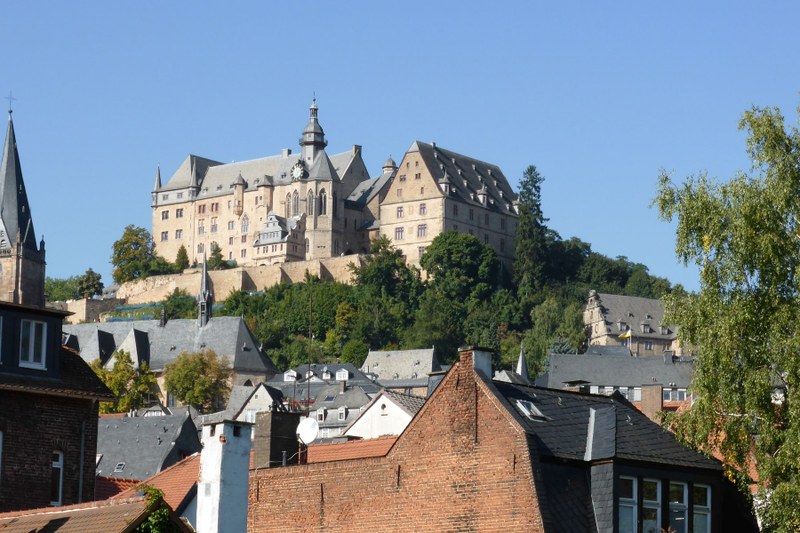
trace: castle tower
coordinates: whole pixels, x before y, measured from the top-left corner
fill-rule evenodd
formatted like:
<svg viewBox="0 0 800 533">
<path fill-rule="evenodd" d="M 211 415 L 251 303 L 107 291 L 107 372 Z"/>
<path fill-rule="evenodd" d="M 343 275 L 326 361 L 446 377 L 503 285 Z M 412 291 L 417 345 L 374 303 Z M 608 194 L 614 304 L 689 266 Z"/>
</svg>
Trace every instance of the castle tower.
<svg viewBox="0 0 800 533">
<path fill-rule="evenodd" d="M 318 108 L 316 103 L 316 99 L 314 99 L 310 108 L 310 116 L 309 121 L 303 132 L 303 136 L 300 143 L 302 152 L 302 160 L 307 166 L 311 165 L 314 161 L 318 152 L 323 150 L 327 146 L 327 142 L 324 137 L 324 132 L 318 121 Z"/>
<path fill-rule="evenodd" d="M 30 208 L 23 179 L 16 142 L 11 112 L 9 109 L 8 127 L 0 167 L 0 300 L 27 305 L 44 307 L 45 253 L 44 239 L 37 245 Z"/>
</svg>

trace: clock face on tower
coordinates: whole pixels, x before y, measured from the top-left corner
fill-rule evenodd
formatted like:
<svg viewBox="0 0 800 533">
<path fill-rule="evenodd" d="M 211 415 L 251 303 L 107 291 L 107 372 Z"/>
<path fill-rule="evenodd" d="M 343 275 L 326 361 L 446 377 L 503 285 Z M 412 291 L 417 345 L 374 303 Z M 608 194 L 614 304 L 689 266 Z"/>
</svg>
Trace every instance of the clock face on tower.
<svg viewBox="0 0 800 533">
<path fill-rule="evenodd" d="M 301 178 L 303 174 L 303 167 L 302 163 L 299 162 L 293 166 L 291 170 L 291 175 L 293 179 L 293 180 L 297 180 Z"/>
</svg>

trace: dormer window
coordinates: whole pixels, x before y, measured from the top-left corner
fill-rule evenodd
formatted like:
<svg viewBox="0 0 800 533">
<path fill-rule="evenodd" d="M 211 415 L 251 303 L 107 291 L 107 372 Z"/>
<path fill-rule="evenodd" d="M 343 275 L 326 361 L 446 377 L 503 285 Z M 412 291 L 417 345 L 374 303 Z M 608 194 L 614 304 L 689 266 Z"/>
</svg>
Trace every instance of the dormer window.
<svg viewBox="0 0 800 533">
<path fill-rule="evenodd" d="M 46 360 L 46 334 L 47 326 L 45 322 L 22 319 L 21 324 L 20 349 L 20 367 L 44 369 Z"/>
<path fill-rule="evenodd" d="M 338 420 L 341 421 L 345 421 L 347 416 L 347 407 L 343 406 L 342 406 L 338 408 Z"/>
<path fill-rule="evenodd" d="M 330 371 L 326 369 L 325 369 L 322 376 L 324 380 L 330 380 L 332 377 L 332 375 Z"/>
<path fill-rule="evenodd" d="M 284 381 L 291 382 L 296 380 L 297 375 L 295 371 L 294 370 L 290 370 L 284 373 Z"/>
<path fill-rule="evenodd" d="M 346 369 L 341 369 L 336 372 L 336 380 L 339 381 L 347 381 L 349 378 L 349 371 Z"/>
<path fill-rule="evenodd" d="M 517 407 L 522 413 L 522 414 L 531 419 L 544 419 L 545 417 L 537 407 L 530 400 L 518 399 L 515 402 Z"/>
<path fill-rule="evenodd" d="M 326 407 L 325 409 L 324 407 L 317 410 L 317 421 L 319 422 L 323 422 L 325 421 L 326 413 Z"/>
</svg>

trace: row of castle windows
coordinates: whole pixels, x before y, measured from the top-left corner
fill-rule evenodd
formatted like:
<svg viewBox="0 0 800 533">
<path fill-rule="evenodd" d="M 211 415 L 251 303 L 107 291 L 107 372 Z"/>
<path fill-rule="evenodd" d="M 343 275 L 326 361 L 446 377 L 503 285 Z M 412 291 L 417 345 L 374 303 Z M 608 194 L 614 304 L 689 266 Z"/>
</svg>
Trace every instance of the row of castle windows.
<svg viewBox="0 0 800 533">
<path fill-rule="evenodd" d="M 396 191 L 396 195 L 398 198 L 402 198 L 403 194 L 403 189 L 401 188 L 397 188 Z M 425 187 L 423 186 L 424 187 L 420 187 L 419 192 L 420 196 L 425 194 Z"/>
<path fill-rule="evenodd" d="M 491 227 L 491 219 L 489 213 L 484 213 L 483 222 L 484 226 Z M 459 214 L 459 204 L 453 204 L 452 209 L 452 214 L 454 218 L 458 218 Z M 474 209 L 470 207 L 468 211 L 468 220 L 472 222 L 476 220 Z M 506 227 L 506 218 L 501 216 L 500 219 L 500 229 L 505 231 Z M 480 220 L 480 217 L 477 218 Z"/>
<path fill-rule="evenodd" d="M 421 224 L 417 226 L 417 237 L 419 238 L 428 236 L 427 224 Z M 404 240 L 405 236 L 405 227 L 397 227 L 395 230 L 394 240 Z"/>
<path fill-rule="evenodd" d="M 418 215 L 427 215 L 427 210 L 426 203 L 423 202 L 418 204 Z M 404 218 L 405 214 L 405 206 L 398 206 L 396 209 L 396 218 Z M 408 208 L 408 212 L 409 216 L 413 216 L 414 210 L 414 205 L 410 205 Z"/>
</svg>

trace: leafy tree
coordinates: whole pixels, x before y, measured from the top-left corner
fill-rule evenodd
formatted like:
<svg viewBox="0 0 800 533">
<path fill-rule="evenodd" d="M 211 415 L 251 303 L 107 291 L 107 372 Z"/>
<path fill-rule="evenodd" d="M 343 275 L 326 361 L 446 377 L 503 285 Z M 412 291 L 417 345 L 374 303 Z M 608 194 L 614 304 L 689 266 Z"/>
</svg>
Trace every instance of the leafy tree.
<svg viewBox="0 0 800 533">
<path fill-rule="evenodd" d="M 190 264 L 186 247 L 183 245 L 181 245 L 178 250 L 174 264 L 177 271 L 181 272 L 187 268 L 188 268 Z"/>
<path fill-rule="evenodd" d="M 358 267 L 351 263 L 350 268 L 355 282 L 360 286 L 368 290 L 374 295 L 387 295 L 401 299 L 414 305 L 415 301 L 422 289 L 419 273 L 417 269 L 406 265 L 405 258 L 401 251 L 394 247 L 388 237 L 382 236 L 372 241 L 370 251 L 370 255 L 366 256 L 362 265 Z"/>
<path fill-rule="evenodd" d="M 696 399 L 691 410 L 675 422 L 681 438 L 709 452 L 716 447 L 732 476 L 742 482 L 753 459 L 757 468 L 761 501 L 768 502 L 761 510 L 762 525 L 768 530 L 793 532 L 800 529 L 800 386 L 800 193 L 800 134 L 796 128 L 787 129 L 778 108 L 753 108 L 745 113 L 739 126 L 747 132 L 747 148 L 752 164 L 750 173 L 742 173 L 722 184 L 703 175 L 688 178 L 682 185 L 673 184 L 667 175 L 661 174 L 655 203 L 663 220 L 677 219 L 676 253 L 685 264 L 694 263 L 700 268 L 700 292 L 693 294 L 675 291 L 667 297 L 668 322 L 678 324 L 680 339 L 700 348 L 691 388 Z"/>
<path fill-rule="evenodd" d="M 46 300 L 51 302 L 56 301 L 63 301 L 80 298 L 80 294 L 78 287 L 78 276 L 74 276 L 67 278 L 56 278 L 46 277 L 44 287 Z"/>
<path fill-rule="evenodd" d="M 229 380 L 231 376 L 230 362 L 226 358 L 220 357 L 212 350 L 203 350 L 193 353 L 183 352 L 172 362 L 166 365 L 164 371 L 164 381 L 166 389 L 181 403 L 192 406 L 203 412 L 223 407 L 230 389 Z"/>
<path fill-rule="evenodd" d="M 91 298 L 92 296 L 101 294 L 105 285 L 101 282 L 101 274 L 94 272 L 90 267 L 83 275 L 77 278 L 76 285 L 77 290 L 80 296 L 84 298 Z"/>
<path fill-rule="evenodd" d="M 163 491 L 149 485 L 142 485 L 137 488 L 139 492 L 144 494 L 146 498 L 148 514 L 146 518 L 134 531 L 134 533 L 180 533 L 181 529 L 175 524 L 171 517 L 172 513 L 170 507 L 165 503 Z"/>
<path fill-rule="evenodd" d="M 141 362 L 139 370 L 134 367 L 130 354 L 125 351 L 119 351 L 114 354 L 114 364 L 110 370 L 105 368 L 99 359 L 92 362 L 90 366 L 116 397 L 113 402 L 100 402 L 100 413 L 113 413 L 126 412 L 147 406 L 157 386 L 156 378 L 146 362 Z"/>
<path fill-rule="evenodd" d="M 448 231 L 436 236 L 420 259 L 420 263 L 431 278 L 429 287 L 448 299 L 463 300 L 472 297 L 480 299 L 488 297 L 496 285 L 499 263 L 495 252 L 491 247 L 482 243 L 474 235 Z"/>
<path fill-rule="evenodd" d="M 547 220 L 543 215 L 541 204 L 541 185 L 544 179 L 538 172 L 535 166 L 529 166 L 524 172 L 520 185 L 519 200 L 519 216 L 516 234 L 516 242 L 514 262 L 514 277 L 519 294 L 527 297 L 541 289 L 545 282 L 546 264 L 548 260 L 547 239 L 548 230 L 545 224 Z"/>
<path fill-rule="evenodd" d="M 125 229 L 121 238 L 114 243 L 111 261 L 113 267 L 112 276 L 115 283 L 121 283 L 146 277 L 151 273 L 154 259 L 154 245 L 150 234 L 146 229 L 129 224 Z"/>
<path fill-rule="evenodd" d="M 191 318 L 195 316 L 197 312 L 197 301 L 185 291 L 177 288 L 161 303 L 167 319 L 180 318 Z"/>
</svg>

